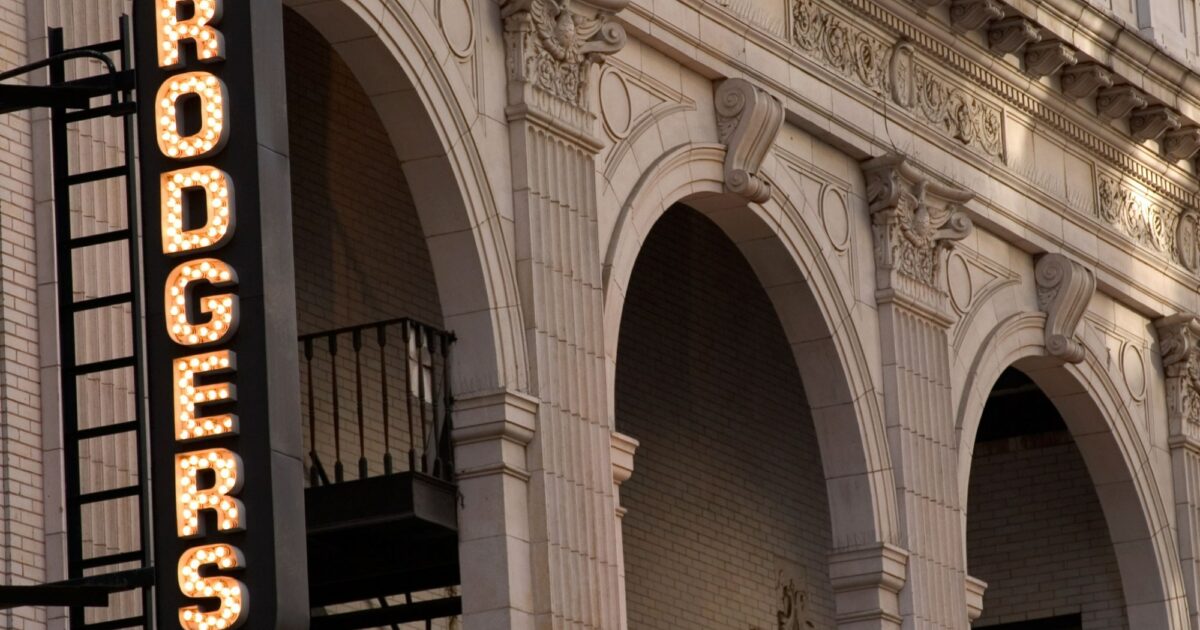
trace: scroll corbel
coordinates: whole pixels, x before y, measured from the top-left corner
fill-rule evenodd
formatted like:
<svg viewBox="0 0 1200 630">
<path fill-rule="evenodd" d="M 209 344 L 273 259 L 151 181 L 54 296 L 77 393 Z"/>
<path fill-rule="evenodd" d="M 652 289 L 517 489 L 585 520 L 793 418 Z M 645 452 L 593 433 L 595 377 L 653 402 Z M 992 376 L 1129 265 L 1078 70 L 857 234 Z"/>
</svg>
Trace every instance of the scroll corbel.
<svg viewBox="0 0 1200 630">
<path fill-rule="evenodd" d="M 1085 349 L 1081 341 L 1075 338 L 1077 328 L 1095 291 L 1096 283 L 1094 274 L 1082 265 L 1061 254 L 1045 254 L 1038 259 L 1035 269 L 1039 308 L 1046 313 L 1045 342 L 1047 350 L 1051 355 L 1071 363 L 1081 363 L 1085 356 Z"/>
<path fill-rule="evenodd" d="M 760 176 L 759 171 L 783 124 L 784 112 L 781 101 L 744 79 L 734 78 L 723 81 L 716 90 L 715 101 L 719 139 L 727 148 L 724 170 L 726 189 L 751 201 L 762 203 L 771 197 L 771 186 Z"/>
</svg>

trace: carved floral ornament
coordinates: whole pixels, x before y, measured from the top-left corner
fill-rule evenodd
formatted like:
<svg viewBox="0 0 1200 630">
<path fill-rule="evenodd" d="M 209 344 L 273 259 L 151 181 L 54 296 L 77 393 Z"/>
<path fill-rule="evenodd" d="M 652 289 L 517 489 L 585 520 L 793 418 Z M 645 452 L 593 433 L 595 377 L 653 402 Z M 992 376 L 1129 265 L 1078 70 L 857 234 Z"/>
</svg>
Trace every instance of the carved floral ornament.
<svg viewBox="0 0 1200 630">
<path fill-rule="evenodd" d="M 859 26 L 849 23 L 814 0 L 795 0 L 792 12 L 792 38 L 796 46 L 809 57 L 825 65 L 840 75 L 856 80 L 864 88 L 896 103 L 949 136 L 990 156 L 1004 159 L 1003 110 L 978 98 L 972 92 L 941 77 L 931 66 L 920 60 L 915 47 L 905 40 L 891 42 Z"/>
<path fill-rule="evenodd" d="M 1156 322 L 1163 365 L 1167 378 L 1168 417 L 1172 436 L 1185 435 L 1194 439 L 1200 434 L 1200 346 L 1200 321 L 1193 315 L 1185 313 L 1164 318 Z"/>
<path fill-rule="evenodd" d="M 628 4 L 628 0 L 508 0 L 501 5 L 505 28 L 509 80 L 532 85 L 554 97 L 582 109 L 588 106 L 587 88 L 592 64 L 602 62 L 605 57 L 620 50 L 627 40 L 624 29 L 610 18 Z"/>
<path fill-rule="evenodd" d="M 867 187 L 867 194 L 875 239 L 876 262 L 880 270 L 897 273 L 927 287 L 939 290 L 939 274 L 945 255 L 957 241 L 968 236 L 973 226 L 962 206 L 974 197 L 973 193 L 929 180 L 901 155 L 886 155 L 863 164 Z"/>
<path fill-rule="evenodd" d="M 1106 173 L 1097 173 L 1097 202 L 1095 208 L 1095 218 L 1107 223 L 1142 245 L 1167 257 L 1192 272 L 1200 272 L 1200 212 L 1194 209 L 1179 211 L 1172 207 L 1155 202 L 1129 185 Z"/>
</svg>

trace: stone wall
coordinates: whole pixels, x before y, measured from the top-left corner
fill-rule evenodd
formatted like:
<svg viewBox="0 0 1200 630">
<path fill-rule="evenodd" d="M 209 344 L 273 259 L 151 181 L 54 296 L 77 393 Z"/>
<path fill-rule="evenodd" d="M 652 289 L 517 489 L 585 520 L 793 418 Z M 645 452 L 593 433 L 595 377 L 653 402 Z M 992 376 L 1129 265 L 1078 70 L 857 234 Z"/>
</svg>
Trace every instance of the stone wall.
<svg viewBox="0 0 1200 630">
<path fill-rule="evenodd" d="M 820 628 L 832 628 L 832 599 L 825 563 L 831 537 L 822 467 L 808 407 L 789 347 L 768 297 L 735 246 L 711 222 L 689 209 L 676 207 L 665 215 L 651 233 L 635 267 L 622 324 L 617 375 L 616 417 L 618 430 L 640 440 L 634 476 L 622 486 L 622 505 L 629 509 L 623 524 L 630 628 L 637 630 L 687 628 L 715 630 L 775 629 L 783 583 L 794 582 L 804 594 L 806 618 Z"/>
</svg>

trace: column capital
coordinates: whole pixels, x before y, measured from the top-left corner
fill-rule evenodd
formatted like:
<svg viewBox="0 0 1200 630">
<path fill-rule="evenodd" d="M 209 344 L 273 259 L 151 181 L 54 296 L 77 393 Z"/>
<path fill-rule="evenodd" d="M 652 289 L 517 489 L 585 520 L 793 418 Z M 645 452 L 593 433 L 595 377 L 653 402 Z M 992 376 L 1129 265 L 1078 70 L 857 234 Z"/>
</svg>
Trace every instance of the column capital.
<svg viewBox="0 0 1200 630">
<path fill-rule="evenodd" d="M 591 111 L 590 78 L 592 67 L 623 48 L 627 40 L 625 29 L 611 17 L 626 7 L 629 0 L 502 0 L 501 9 L 507 53 L 510 111 L 531 112 L 549 116 L 577 131 L 591 135 L 594 116 Z"/>
<path fill-rule="evenodd" d="M 862 168 L 866 181 L 868 202 L 874 233 L 878 295 L 880 301 L 902 301 L 945 324 L 949 323 L 945 282 L 941 272 L 946 258 L 954 243 L 967 237 L 974 225 L 962 206 L 974 198 L 974 193 L 954 186 L 934 181 L 918 169 L 902 154 L 890 154 L 864 162 Z"/>
<path fill-rule="evenodd" d="M 1167 383 L 1167 400 L 1169 431 L 1173 444 L 1188 446 L 1200 452 L 1200 318 L 1190 313 L 1181 313 L 1159 319 L 1155 323 L 1159 337 L 1159 345 Z"/>
</svg>

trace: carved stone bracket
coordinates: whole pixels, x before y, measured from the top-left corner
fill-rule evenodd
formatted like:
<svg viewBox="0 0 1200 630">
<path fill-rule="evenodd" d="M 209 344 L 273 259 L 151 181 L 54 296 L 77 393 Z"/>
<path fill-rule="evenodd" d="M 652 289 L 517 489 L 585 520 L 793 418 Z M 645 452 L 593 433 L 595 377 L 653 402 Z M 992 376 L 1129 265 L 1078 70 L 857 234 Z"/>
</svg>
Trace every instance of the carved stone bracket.
<svg viewBox="0 0 1200 630">
<path fill-rule="evenodd" d="M 955 242 L 966 237 L 974 226 L 962 206 L 975 196 L 971 192 L 930 180 L 909 163 L 904 156 L 892 154 L 864 162 L 863 169 L 867 185 L 867 194 L 874 232 L 878 288 L 885 291 L 900 289 L 927 306 L 940 307 L 946 294 L 940 271 L 947 253 Z"/>
<path fill-rule="evenodd" d="M 997 0 L 954 0 L 950 10 L 950 18 L 954 27 L 962 31 L 970 31 L 975 30 L 992 21 L 1002 18 L 1005 13 L 1004 6 Z"/>
<path fill-rule="evenodd" d="M 1113 86 L 1113 75 L 1109 70 L 1100 64 L 1088 62 L 1079 64 L 1064 69 L 1061 76 L 1061 86 L 1064 93 L 1075 99 L 1082 99 L 1089 98 L 1099 90 Z"/>
<path fill-rule="evenodd" d="M 1019 17 L 1014 17 L 998 21 L 991 25 L 988 32 L 988 44 L 993 51 L 1004 54 L 1015 53 L 1026 45 L 1036 43 L 1041 40 L 1041 32 L 1037 24 L 1027 19 Z"/>
<path fill-rule="evenodd" d="M 1101 89 L 1097 92 L 1096 101 L 1097 112 L 1104 119 L 1112 120 L 1128 116 L 1134 109 L 1146 107 L 1147 103 L 1145 95 L 1133 85 L 1121 85 Z"/>
<path fill-rule="evenodd" d="M 1156 140 L 1166 132 L 1177 130 L 1181 125 L 1179 114 L 1164 105 L 1153 105 L 1133 111 L 1129 120 L 1131 135 L 1138 141 Z"/>
<path fill-rule="evenodd" d="M 1167 132 L 1162 141 L 1164 155 L 1172 160 L 1178 161 L 1192 158 L 1200 149 L 1200 127 L 1194 126 L 1190 126 Z"/>
<path fill-rule="evenodd" d="M 1060 41 L 1048 41 L 1030 45 L 1026 48 L 1024 56 L 1026 71 L 1039 78 L 1056 73 L 1065 66 L 1077 63 L 1078 59 L 1076 52 L 1072 47 Z"/>
<path fill-rule="evenodd" d="M 1049 354 L 1071 363 L 1081 363 L 1085 356 L 1085 349 L 1082 343 L 1075 338 L 1076 329 L 1095 291 L 1096 284 L 1094 274 L 1082 265 L 1060 254 L 1045 254 L 1038 259 L 1035 269 L 1035 275 L 1039 308 L 1046 313 L 1045 344 Z"/>
<path fill-rule="evenodd" d="M 770 198 L 771 187 L 758 173 L 783 124 L 784 114 L 782 104 L 778 99 L 743 79 L 735 78 L 726 80 L 718 86 L 715 96 L 715 107 L 720 141 L 727 146 L 724 174 L 726 189 L 760 204 Z"/>
<path fill-rule="evenodd" d="M 1156 322 L 1163 365 L 1166 374 L 1168 419 L 1171 438 L 1180 438 L 1200 444 L 1200 319 L 1189 313 L 1182 313 L 1160 319 Z"/>
<path fill-rule="evenodd" d="M 624 46 L 626 35 L 621 25 L 612 20 L 612 16 L 628 5 L 628 0 L 504 0 L 500 11 L 504 22 L 511 104 L 529 101 L 521 95 L 524 87 L 529 86 L 559 101 L 565 102 L 581 110 L 587 110 L 589 105 L 588 90 L 591 67 Z"/>
</svg>

